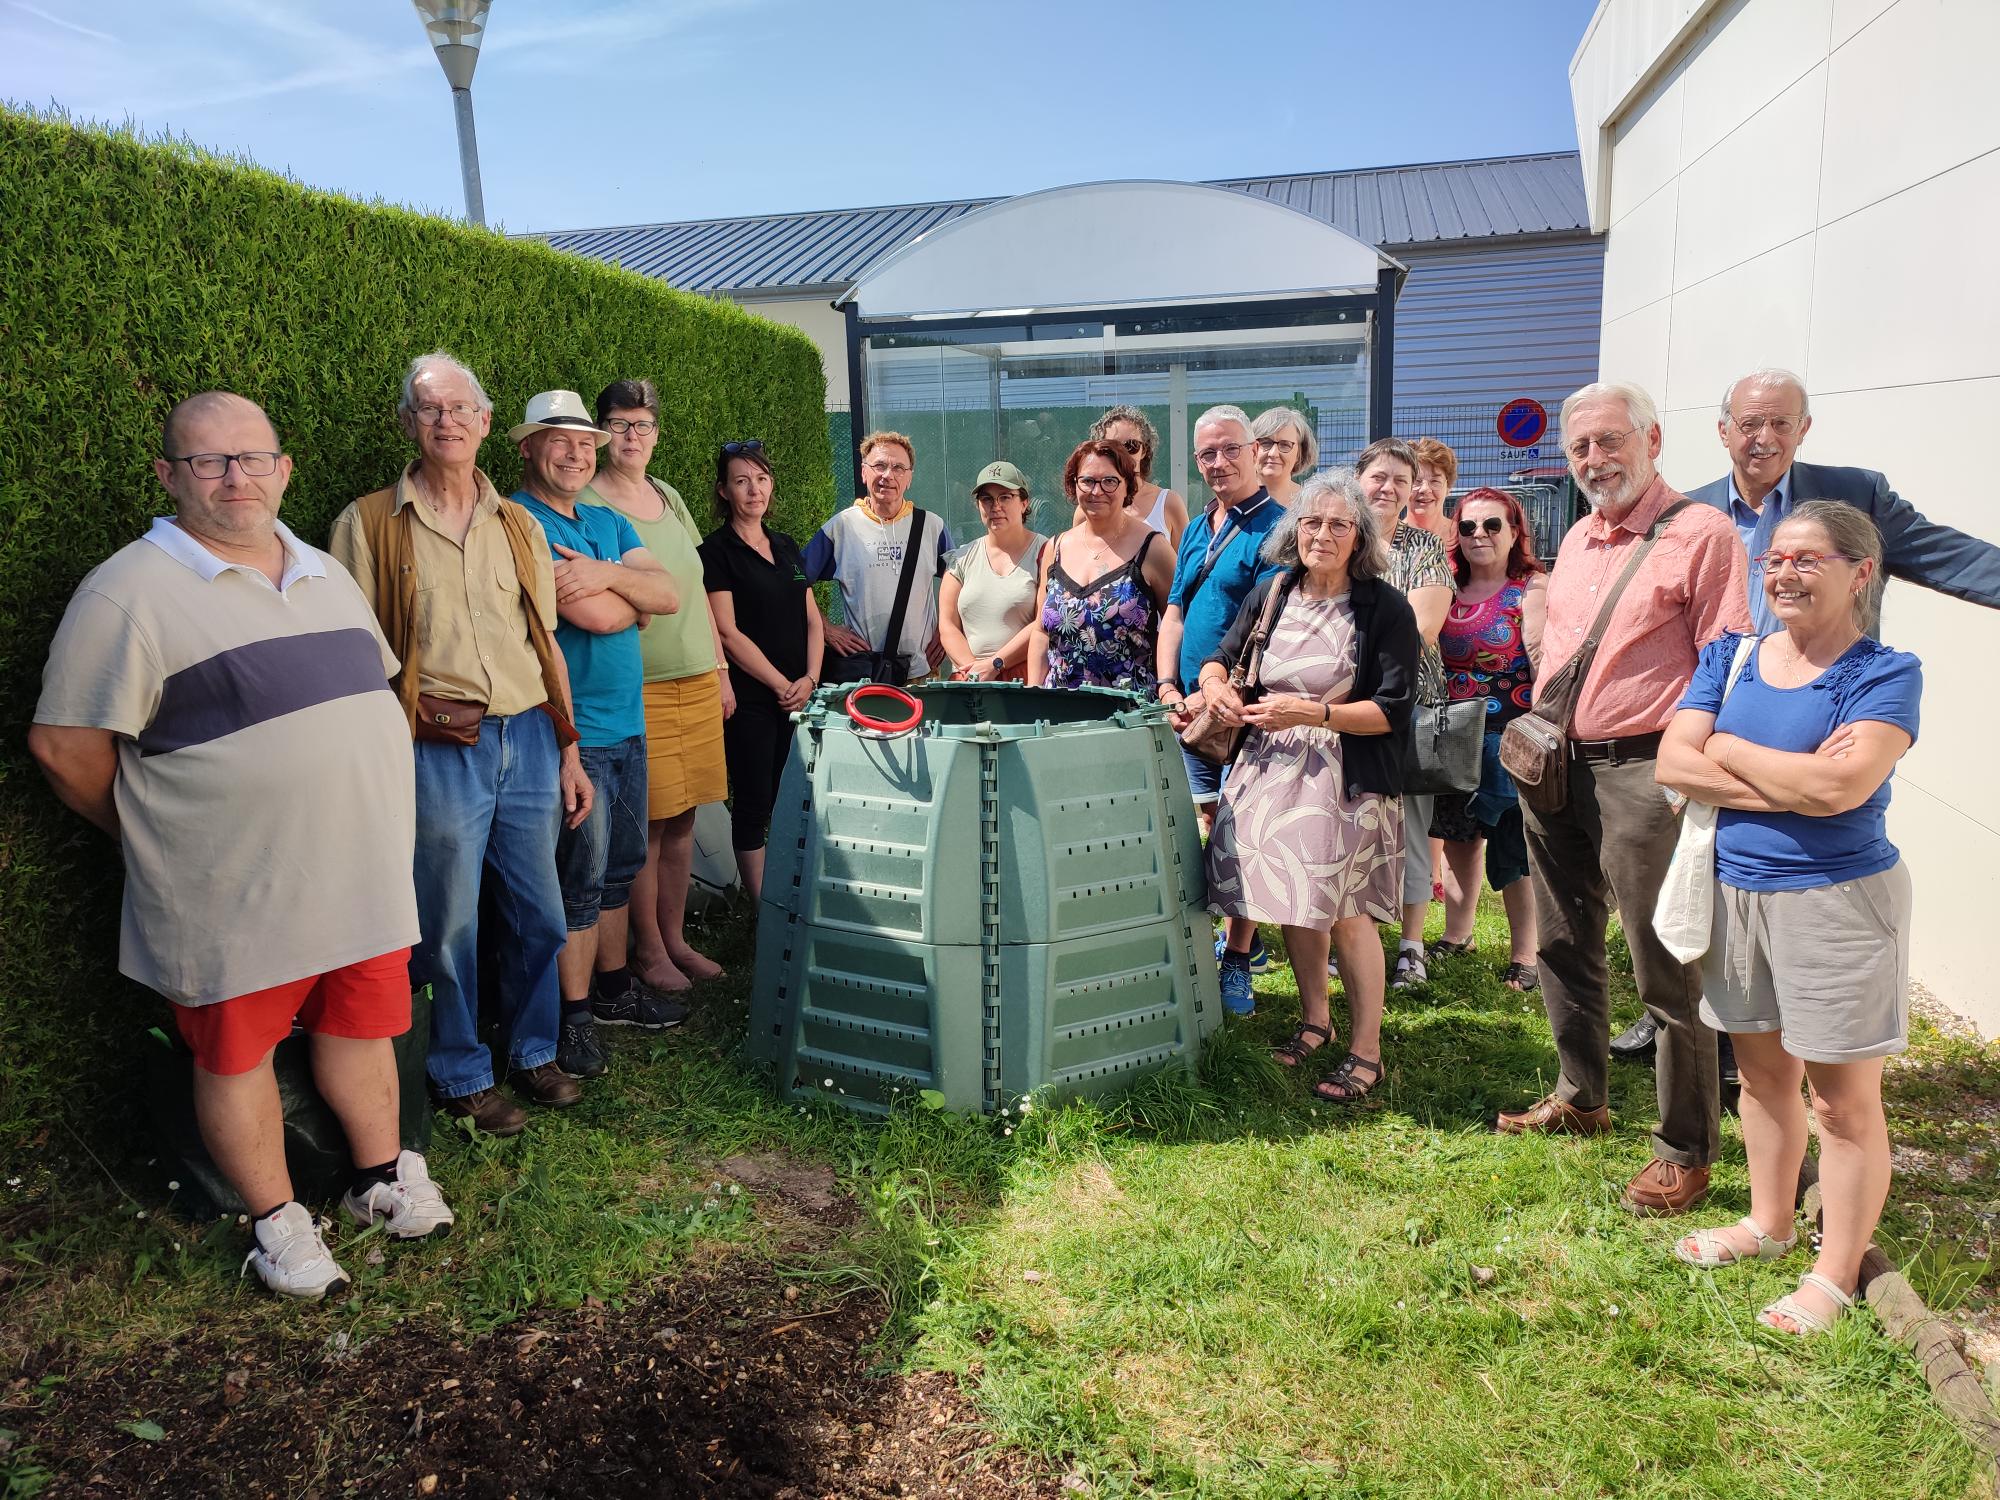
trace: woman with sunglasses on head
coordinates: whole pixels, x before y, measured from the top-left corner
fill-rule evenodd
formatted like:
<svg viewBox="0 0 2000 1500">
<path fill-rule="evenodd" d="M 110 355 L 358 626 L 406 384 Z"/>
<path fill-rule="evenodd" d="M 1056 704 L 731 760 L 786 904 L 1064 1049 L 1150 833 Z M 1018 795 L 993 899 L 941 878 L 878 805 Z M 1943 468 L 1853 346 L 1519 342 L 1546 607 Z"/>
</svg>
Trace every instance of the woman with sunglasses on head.
<svg viewBox="0 0 2000 1500">
<path fill-rule="evenodd" d="M 1025 526 L 1032 504 L 1027 478 L 1011 463 L 996 460 L 978 474 L 973 495 L 986 532 L 952 553 L 939 592 L 940 635 L 955 679 L 1025 681 L 1028 649 L 1038 602 L 1037 582 L 1039 557 L 1047 539 Z"/>
<path fill-rule="evenodd" d="M 1457 589 L 1438 640 L 1450 700 L 1485 699 L 1487 716 L 1481 783 L 1472 794 L 1439 794 L 1430 826 L 1440 834 L 1449 871 L 1444 934 L 1431 948 L 1431 957 L 1471 952 L 1483 862 L 1486 881 L 1502 897 L 1510 932 L 1510 961 L 1502 976 L 1507 987 L 1524 992 L 1540 987 L 1536 963 L 1538 932 L 1522 815 L 1513 782 L 1498 761 L 1498 744 L 1504 725 L 1529 710 L 1544 621 L 1547 578 L 1535 556 L 1529 524 L 1516 496 L 1484 487 L 1463 496 L 1454 529 L 1453 566 Z"/>
<path fill-rule="evenodd" d="M 689 945 L 683 927 L 692 862 L 695 809 L 727 798 L 723 722 L 735 710 L 735 693 L 721 672 L 723 647 L 702 589 L 699 527 L 675 488 L 647 473 L 659 436 L 659 399 L 653 383 L 642 379 L 613 381 L 596 398 L 597 423 L 612 434 L 595 477 L 579 499 L 610 506 L 630 520 L 641 541 L 676 580 L 683 604 L 674 614 L 653 616 L 640 632 L 647 753 L 649 835 L 647 861 L 632 888 L 633 967 L 643 982 L 661 991 L 678 991 L 722 973 L 721 967 Z"/>
<path fill-rule="evenodd" d="M 1170 550 L 1176 551 L 1190 517 L 1184 498 L 1152 481 L 1152 470 L 1158 447 L 1158 431 L 1138 407 L 1121 403 L 1108 409 L 1090 428 L 1090 438 L 1111 442 L 1123 448 L 1133 461 L 1137 481 L 1131 505 L 1150 528 L 1167 536 Z M 1079 524 L 1083 517 L 1078 510 L 1072 521 Z"/>
<path fill-rule="evenodd" d="M 1318 447 L 1316 439 L 1303 415 L 1291 407 L 1280 406 L 1268 409 L 1258 416 L 1251 429 L 1260 478 L 1267 492 L 1281 505 L 1290 506 L 1299 495 L 1301 477 L 1311 475 L 1317 467 Z"/>
<path fill-rule="evenodd" d="M 1801 1082 L 1808 1086 L 1821 1139 L 1822 1241 L 1818 1256 L 1795 1290 L 1763 1309 L 1759 1322 L 1790 1336 L 1822 1332 L 1852 1307 L 1861 1267 L 1887 1195 L 1892 1168 L 1881 1094 L 1884 1057 L 1906 1050 L 1911 881 L 1884 827 L 1890 777 L 1917 734 L 1922 664 L 1869 638 L 1884 565 L 1881 536 L 1864 511 L 1845 503 L 1816 500 L 1796 504 L 1752 565 L 1779 629 L 1753 642 L 1727 633 L 1706 648 L 1660 748 L 1655 774 L 1661 785 L 1716 808 L 1712 923 L 1702 976 L 1701 1020 L 1731 1035 L 1741 1076 L 1740 1118 L 1750 1180 L 1750 1213 L 1733 1225 L 1694 1232 L 1675 1244 L 1677 1258 L 1706 1269 L 1781 1258 L 1795 1248 L 1795 1187 L 1809 1132 Z"/>
<path fill-rule="evenodd" d="M 773 494 L 773 470 L 761 441 L 725 443 L 717 454 L 714 502 L 722 523 L 700 546 L 705 588 L 729 665 L 738 707 L 723 727 L 731 788 L 732 842 L 745 888 L 754 903 L 759 898 L 771 812 L 792 736 L 789 715 L 803 707 L 819 683 L 824 645 L 823 624 L 794 538 L 767 525 Z"/>
<path fill-rule="evenodd" d="M 1128 450 L 1107 440 L 1090 439 L 1075 448 L 1064 468 L 1064 488 L 1084 518 L 1043 550 L 1038 582 L 1041 607 L 1035 619 L 1029 650 L 1028 683 L 1055 687 L 1108 686 L 1150 694 L 1157 689 L 1156 660 L 1162 606 L 1173 580 L 1174 552 L 1136 510 L 1137 469 Z"/>
</svg>

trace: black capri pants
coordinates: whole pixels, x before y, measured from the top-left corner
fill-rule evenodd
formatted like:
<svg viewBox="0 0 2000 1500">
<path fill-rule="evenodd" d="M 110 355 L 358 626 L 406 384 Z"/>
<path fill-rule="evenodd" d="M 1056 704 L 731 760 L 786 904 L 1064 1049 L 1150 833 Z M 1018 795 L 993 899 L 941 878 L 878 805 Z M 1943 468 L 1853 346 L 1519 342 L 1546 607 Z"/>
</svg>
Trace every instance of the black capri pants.
<svg viewBox="0 0 2000 1500">
<path fill-rule="evenodd" d="M 764 696 L 754 699 L 739 693 L 736 711 L 723 723 L 724 747 L 731 788 L 732 848 L 739 850 L 759 850 L 765 847 L 780 778 L 791 747 L 793 728 L 787 713 L 779 708 L 774 697 Z"/>
</svg>

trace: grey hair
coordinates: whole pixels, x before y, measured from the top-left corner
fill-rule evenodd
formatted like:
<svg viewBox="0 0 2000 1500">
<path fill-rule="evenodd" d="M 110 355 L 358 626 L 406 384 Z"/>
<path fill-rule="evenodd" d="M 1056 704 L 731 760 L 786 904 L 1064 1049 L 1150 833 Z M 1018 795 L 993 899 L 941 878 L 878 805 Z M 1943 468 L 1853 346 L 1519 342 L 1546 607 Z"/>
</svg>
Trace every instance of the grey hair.
<svg viewBox="0 0 2000 1500">
<path fill-rule="evenodd" d="M 1242 408 L 1236 405 L 1224 404 L 1210 407 L 1197 418 L 1190 431 L 1197 431 L 1203 426 L 1225 421 L 1234 422 L 1242 426 L 1247 435 L 1252 429 L 1252 421 Z"/>
<path fill-rule="evenodd" d="M 1278 406 L 1266 410 L 1256 418 L 1251 430 L 1252 440 L 1273 437 L 1289 426 L 1299 434 L 1300 444 L 1292 471 L 1293 476 L 1310 473 L 1318 467 L 1319 449 L 1315 433 L 1303 414 L 1288 406 Z"/>
<path fill-rule="evenodd" d="M 1854 597 L 1852 604 L 1856 626 L 1866 634 L 1872 635 L 1879 619 L 1879 606 L 1885 584 L 1883 543 L 1875 521 L 1857 506 L 1829 500 L 1812 500 L 1799 503 L 1787 513 L 1777 529 L 1797 524 L 1814 524 L 1825 532 L 1835 551 L 1856 560 L 1868 560 L 1873 564 L 1869 584 Z"/>
<path fill-rule="evenodd" d="M 1725 387 L 1720 406 L 1720 420 L 1726 423 L 1731 420 L 1733 395 L 1742 386 L 1790 388 L 1798 393 L 1802 419 L 1810 419 L 1810 398 L 1804 382 L 1796 373 L 1780 367 L 1762 367 L 1734 379 Z"/>
<path fill-rule="evenodd" d="M 416 403 L 415 388 L 418 381 L 433 370 L 443 370 L 460 375 L 470 386 L 480 409 L 489 414 L 493 411 L 493 403 L 477 377 L 465 364 L 447 352 L 439 350 L 412 358 L 404 376 L 397 410 L 399 417 L 413 411 Z"/>
<path fill-rule="evenodd" d="M 1653 400 L 1644 389 L 1633 383 L 1618 381 L 1600 381 L 1587 384 L 1573 393 L 1561 405 L 1559 423 L 1564 439 L 1568 437 L 1571 414 L 1580 405 L 1603 400 L 1616 400 L 1624 403 L 1633 429 L 1646 433 L 1659 424 L 1658 410 Z"/>
<path fill-rule="evenodd" d="M 1267 536 L 1259 552 L 1263 560 L 1292 570 L 1302 565 L 1297 536 L 1299 519 L 1306 513 L 1316 513 L 1329 498 L 1344 506 L 1357 527 L 1348 565 L 1350 579 L 1371 579 L 1386 576 L 1390 563 L 1388 543 L 1351 467 L 1328 470 L 1305 481 L 1299 494 Z"/>
</svg>

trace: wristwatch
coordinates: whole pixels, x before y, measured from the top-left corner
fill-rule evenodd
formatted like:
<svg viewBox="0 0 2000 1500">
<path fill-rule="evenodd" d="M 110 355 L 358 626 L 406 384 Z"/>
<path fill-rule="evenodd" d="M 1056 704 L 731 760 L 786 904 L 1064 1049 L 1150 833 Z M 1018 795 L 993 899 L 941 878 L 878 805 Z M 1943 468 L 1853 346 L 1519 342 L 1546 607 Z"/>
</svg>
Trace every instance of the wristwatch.
<svg viewBox="0 0 2000 1500">
<path fill-rule="evenodd" d="M 996 655 L 991 661 L 991 666 L 994 676 L 997 678 L 1004 674 L 1005 670 L 1004 658 Z"/>
</svg>

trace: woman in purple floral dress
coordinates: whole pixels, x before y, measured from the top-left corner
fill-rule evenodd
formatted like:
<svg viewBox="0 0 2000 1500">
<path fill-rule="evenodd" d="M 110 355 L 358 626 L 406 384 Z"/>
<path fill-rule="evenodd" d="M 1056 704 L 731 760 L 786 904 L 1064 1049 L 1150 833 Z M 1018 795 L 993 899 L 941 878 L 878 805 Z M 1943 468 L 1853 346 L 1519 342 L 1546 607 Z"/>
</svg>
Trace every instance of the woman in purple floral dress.
<svg viewBox="0 0 2000 1500">
<path fill-rule="evenodd" d="M 1105 685 L 1150 694 L 1157 686 L 1155 659 L 1161 607 L 1172 580 L 1174 553 L 1132 507 L 1138 481 L 1131 457 L 1121 445 L 1093 439 L 1078 446 L 1065 465 L 1064 488 L 1078 508 L 1082 519 L 1044 549 L 1041 563 L 1040 608 L 1029 647 L 1028 682 L 1061 689 Z"/>
</svg>

